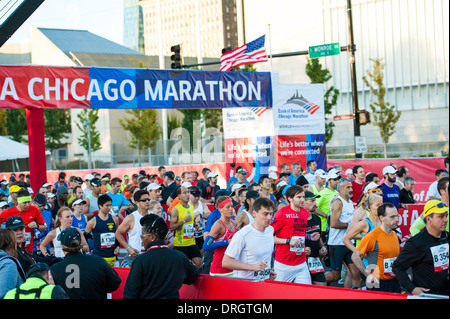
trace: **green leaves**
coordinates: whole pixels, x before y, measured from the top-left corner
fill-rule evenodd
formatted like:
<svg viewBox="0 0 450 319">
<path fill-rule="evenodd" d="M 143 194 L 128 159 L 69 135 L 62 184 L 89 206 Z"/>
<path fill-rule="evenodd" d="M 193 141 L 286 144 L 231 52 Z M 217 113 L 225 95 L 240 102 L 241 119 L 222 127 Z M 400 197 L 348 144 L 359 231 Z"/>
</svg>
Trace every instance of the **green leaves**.
<svg viewBox="0 0 450 319">
<path fill-rule="evenodd" d="M 386 91 L 384 84 L 384 72 L 385 64 L 383 63 L 383 59 L 371 59 L 373 66 L 372 71 L 366 70 L 367 75 L 363 77 L 363 81 L 369 88 L 372 93 L 377 99 L 370 104 L 370 106 L 373 116 L 372 124 L 379 128 L 381 138 L 385 146 L 389 142 L 390 138 L 396 131 L 396 125 L 400 118 L 402 113 L 396 110 L 396 107 L 385 101 Z"/>
<path fill-rule="evenodd" d="M 333 77 L 328 69 L 324 69 L 319 59 L 311 59 L 307 58 L 307 63 L 305 69 L 305 74 L 310 78 L 311 84 L 326 83 Z M 337 104 L 337 100 L 340 94 L 339 90 L 331 86 L 324 95 L 325 115 L 331 115 L 332 113 L 333 107 Z M 330 141 L 334 135 L 333 128 L 335 127 L 335 123 L 333 121 L 327 120 L 325 124 L 326 132 L 326 141 Z"/>
<path fill-rule="evenodd" d="M 91 144 L 91 151 L 94 152 L 99 150 L 102 148 L 100 140 L 100 132 L 98 132 L 96 128 L 96 124 L 99 118 L 98 114 L 99 110 L 97 109 L 93 110 L 83 109 L 77 116 L 80 122 L 80 123 L 77 122 L 76 124 L 78 128 L 82 133 L 81 136 L 77 139 L 80 146 L 84 148 L 88 153 L 89 149 L 89 126 L 84 126 L 83 123 L 89 120 L 90 124 Z"/>
</svg>

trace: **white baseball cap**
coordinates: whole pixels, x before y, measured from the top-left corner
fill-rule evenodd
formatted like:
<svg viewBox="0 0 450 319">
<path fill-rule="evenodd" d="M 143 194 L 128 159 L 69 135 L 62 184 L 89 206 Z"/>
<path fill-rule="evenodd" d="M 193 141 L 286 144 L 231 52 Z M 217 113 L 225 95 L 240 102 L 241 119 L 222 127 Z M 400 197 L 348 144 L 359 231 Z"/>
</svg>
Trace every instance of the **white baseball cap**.
<svg viewBox="0 0 450 319">
<path fill-rule="evenodd" d="M 270 172 L 278 172 L 278 170 L 276 166 L 270 166 L 268 170 Z"/>
<path fill-rule="evenodd" d="M 289 184 L 285 181 L 284 180 L 280 180 L 277 184 L 276 186 L 282 188 L 280 187 L 286 186 Z"/>
<path fill-rule="evenodd" d="M 156 183 L 152 183 L 147 186 L 147 191 L 155 190 L 157 189 L 161 189 L 162 187 L 162 186 Z"/>
<path fill-rule="evenodd" d="M 84 181 L 89 181 L 95 178 L 94 175 L 91 174 L 87 174 L 84 179 L 86 180 Z"/>
<path fill-rule="evenodd" d="M 366 193 L 377 188 L 378 188 L 382 187 L 374 182 L 371 182 L 365 187 L 363 192 Z"/>
<path fill-rule="evenodd" d="M 269 178 L 276 180 L 278 178 L 276 173 L 271 173 L 267 176 L 269 176 Z"/>
<path fill-rule="evenodd" d="M 324 170 L 320 169 L 319 169 L 315 172 L 314 176 L 317 177 L 327 178 L 327 174 Z"/>
<path fill-rule="evenodd" d="M 241 187 L 246 187 L 246 185 L 245 184 L 237 183 L 233 185 L 231 189 L 232 194 L 233 193 L 238 189 L 243 188 Z"/>
<path fill-rule="evenodd" d="M 353 170 L 349 168 L 349 169 L 346 170 L 345 175 L 347 175 L 352 174 L 353 176 Z"/>
<path fill-rule="evenodd" d="M 82 199 L 78 199 L 74 201 L 72 205 L 72 206 L 82 204 L 86 204 L 86 201 Z"/>
<path fill-rule="evenodd" d="M 398 171 L 395 168 L 389 165 L 389 166 L 384 167 L 383 170 L 383 175 L 388 174 L 394 174 Z"/>
<path fill-rule="evenodd" d="M 181 187 L 189 188 L 192 187 L 192 184 L 188 182 L 183 182 L 181 185 Z"/>
<path fill-rule="evenodd" d="M 327 181 L 331 179 L 335 179 L 340 177 L 336 172 L 335 170 L 330 170 L 330 172 L 328 172 L 326 179 Z"/>
<path fill-rule="evenodd" d="M 207 176 L 207 178 L 213 178 L 218 176 L 219 175 L 214 172 L 209 172 Z"/>
</svg>

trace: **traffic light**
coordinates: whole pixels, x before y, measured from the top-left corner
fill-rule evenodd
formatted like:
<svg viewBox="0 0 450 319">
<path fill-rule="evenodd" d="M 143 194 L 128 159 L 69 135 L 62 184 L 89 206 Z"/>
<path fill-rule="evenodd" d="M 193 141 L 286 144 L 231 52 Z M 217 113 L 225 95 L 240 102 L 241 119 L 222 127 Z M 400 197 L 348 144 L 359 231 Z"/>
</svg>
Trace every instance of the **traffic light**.
<svg viewBox="0 0 450 319">
<path fill-rule="evenodd" d="M 229 45 L 229 47 L 226 47 L 222 49 L 222 55 L 226 54 L 227 53 L 232 51 L 232 49 Z"/>
<path fill-rule="evenodd" d="M 182 69 L 181 47 L 181 46 L 182 45 L 175 45 L 171 47 L 171 52 L 173 53 L 171 57 L 171 60 L 174 62 L 171 64 L 171 68 L 174 69 Z"/>
<path fill-rule="evenodd" d="M 369 112 L 365 110 L 361 110 L 358 112 L 359 120 L 360 125 L 366 125 L 370 123 L 371 123 L 371 116 L 370 112 Z"/>
</svg>

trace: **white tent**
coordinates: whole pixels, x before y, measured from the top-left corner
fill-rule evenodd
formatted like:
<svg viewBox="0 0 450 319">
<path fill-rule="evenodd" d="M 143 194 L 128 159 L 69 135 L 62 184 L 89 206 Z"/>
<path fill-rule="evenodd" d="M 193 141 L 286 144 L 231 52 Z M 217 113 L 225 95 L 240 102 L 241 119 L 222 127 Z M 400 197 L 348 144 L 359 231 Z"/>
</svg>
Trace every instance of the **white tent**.
<svg viewBox="0 0 450 319">
<path fill-rule="evenodd" d="M 29 146 L 12 140 L 4 136 L 0 136 L 0 161 L 20 159 L 29 157 Z M 48 151 L 46 151 L 46 155 L 52 154 Z"/>
</svg>

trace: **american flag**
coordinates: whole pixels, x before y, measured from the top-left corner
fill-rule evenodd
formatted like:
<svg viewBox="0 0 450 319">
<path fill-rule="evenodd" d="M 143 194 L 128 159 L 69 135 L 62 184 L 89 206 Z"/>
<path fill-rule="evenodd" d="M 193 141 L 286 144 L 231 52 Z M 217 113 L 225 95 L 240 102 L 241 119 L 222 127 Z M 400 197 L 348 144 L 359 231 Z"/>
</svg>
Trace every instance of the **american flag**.
<svg viewBox="0 0 450 319">
<path fill-rule="evenodd" d="M 263 36 L 230 52 L 225 53 L 221 58 L 221 66 L 220 71 L 230 71 L 233 67 L 237 67 L 242 65 L 268 61 L 267 54 L 265 48 L 265 36 Z"/>
</svg>

